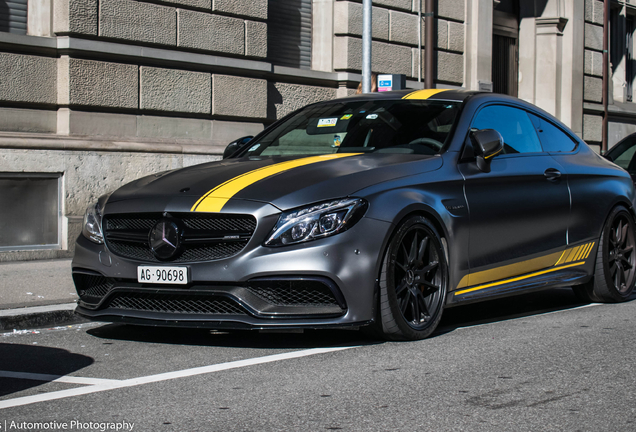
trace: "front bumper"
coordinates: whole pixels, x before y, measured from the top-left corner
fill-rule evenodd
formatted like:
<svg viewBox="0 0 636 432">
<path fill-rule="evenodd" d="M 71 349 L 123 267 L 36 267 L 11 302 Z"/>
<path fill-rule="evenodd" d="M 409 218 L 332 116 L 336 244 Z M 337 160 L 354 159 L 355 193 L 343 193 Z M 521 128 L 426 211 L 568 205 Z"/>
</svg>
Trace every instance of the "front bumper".
<svg viewBox="0 0 636 432">
<path fill-rule="evenodd" d="M 182 286 L 137 283 L 137 267 L 148 263 L 125 259 L 113 254 L 103 245 L 97 245 L 80 236 L 77 241 L 73 267 L 73 273 L 80 300 L 76 313 L 93 320 L 162 326 L 200 327 L 213 329 L 270 328 L 303 328 L 336 327 L 367 324 L 373 320 L 375 313 L 375 294 L 380 262 L 391 224 L 364 217 L 351 229 L 334 236 L 302 244 L 277 248 L 262 247 L 261 243 L 271 229 L 272 222 L 260 224 L 245 249 L 238 256 L 214 261 L 178 264 L 187 267 L 191 283 Z M 85 282 L 92 277 L 93 282 Z"/>
</svg>

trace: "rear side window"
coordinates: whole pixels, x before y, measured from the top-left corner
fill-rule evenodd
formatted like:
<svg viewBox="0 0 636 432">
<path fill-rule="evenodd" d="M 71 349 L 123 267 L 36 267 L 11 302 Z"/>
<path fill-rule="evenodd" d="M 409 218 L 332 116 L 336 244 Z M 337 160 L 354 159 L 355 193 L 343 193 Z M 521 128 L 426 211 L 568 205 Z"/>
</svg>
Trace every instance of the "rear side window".
<svg viewBox="0 0 636 432">
<path fill-rule="evenodd" d="M 617 154 L 618 155 L 613 154 L 613 162 L 622 168 L 631 172 L 630 169 L 630 165 L 633 165 L 632 162 L 634 155 L 636 152 L 636 141 L 633 141 L 630 145 L 625 148 L 622 152 Z"/>
<path fill-rule="evenodd" d="M 491 105 L 484 108 L 478 113 L 473 123 L 472 128 L 481 129 L 493 129 L 497 131 L 502 135 L 504 142 L 504 153 L 528 153 L 543 152 L 534 127 L 527 114 L 524 110 L 508 106 Z"/>
<path fill-rule="evenodd" d="M 550 122 L 529 112 L 529 115 L 535 127 L 544 151 L 551 152 L 570 152 L 574 150 L 577 144 L 575 140 L 559 128 Z"/>
</svg>

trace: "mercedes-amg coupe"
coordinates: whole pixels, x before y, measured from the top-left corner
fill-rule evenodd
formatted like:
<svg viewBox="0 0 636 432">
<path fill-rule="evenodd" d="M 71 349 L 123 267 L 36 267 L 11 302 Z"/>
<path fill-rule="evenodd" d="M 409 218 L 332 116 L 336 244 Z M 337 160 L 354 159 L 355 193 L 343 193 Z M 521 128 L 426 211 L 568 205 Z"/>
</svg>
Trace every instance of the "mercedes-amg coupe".
<svg viewBox="0 0 636 432">
<path fill-rule="evenodd" d="M 557 119 L 533 105 L 508 96 L 467 91 L 438 89 L 376 93 L 308 105 L 275 123 L 256 136 L 230 143 L 222 160 L 144 177 L 100 198 L 88 208 L 72 265 L 73 277 L 80 298 L 76 313 L 94 320 L 158 326 L 180 326 L 219 329 L 285 329 L 339 327 L 367 327 L 387 339 L 420 339 L 432 334 L 446 307 L 554 287 L 572 287 L 581 300 L 615 302 L 629 298 L 635 285 L 634 186 L 627 172 L 600 156 Z"/>
</svg>

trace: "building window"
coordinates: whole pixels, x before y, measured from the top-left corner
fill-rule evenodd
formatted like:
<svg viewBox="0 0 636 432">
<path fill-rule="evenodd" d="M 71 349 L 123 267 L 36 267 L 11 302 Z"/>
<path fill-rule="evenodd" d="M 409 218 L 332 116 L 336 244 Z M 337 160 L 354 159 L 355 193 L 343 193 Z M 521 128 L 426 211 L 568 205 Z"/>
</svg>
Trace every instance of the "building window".
<svg viewBox="0 0 636 432">
<path fill-rule="evenodd" d="M 634 48 L 633 44 L 634 34 L 634 19 L 632 16 L 628 16 L 626 20 L 626 100 L 631 103 L 633 99 L 633 83 L 635 74 L 634 61 Z"/>
<path fill-rule="evenodd" d="M 634 24 L 635 16 L 630 14 L 627 8 L 623 6 L 624 7 L 612 8 L 610 12 L 610 62 L 614 85 L 614 100 L 621 102 L 633 102 L 634 82 L 636 75 L 634 48 Z"/>
<path fill-rule="evenodd" d="M 268 0 L 268 57 L 270 62 L 276 65 L 305 69 L 311 69 L 311 46 L 312 24 L 312 0 Z"/>
<path fill-rule="evenodd" d="M 27 34 L 27 0 L 0 0 L 0 31 L 18 34 Z"/>
<path fill-rule="evenodd" d="M 61 199 L 60 174 L 16 173 L 0 173 L 0 250 L 49 249 L 55 249 L 60 247 L 61 213 L 60 205 Z"/>
</svg>

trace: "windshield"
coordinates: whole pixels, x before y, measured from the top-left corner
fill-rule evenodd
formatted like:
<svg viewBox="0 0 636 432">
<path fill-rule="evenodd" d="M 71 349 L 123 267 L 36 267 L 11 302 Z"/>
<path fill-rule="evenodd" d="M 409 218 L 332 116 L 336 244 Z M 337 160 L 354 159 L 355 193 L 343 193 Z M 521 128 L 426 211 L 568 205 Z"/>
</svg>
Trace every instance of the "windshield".
<svg viewBox="0 0 636 432">
<path fill-rule="evenodd" d="M 449 137 L 450 132 L 459 111 L 460 102 L 407 100 L 366 100 L 351 102 L 341 102 L 311 106 L 300 111 L 257 140 L 243 156 L 313 155 L 354 152 L 405 153 L 431 155 L 439 153 Z"/>
</svg>

